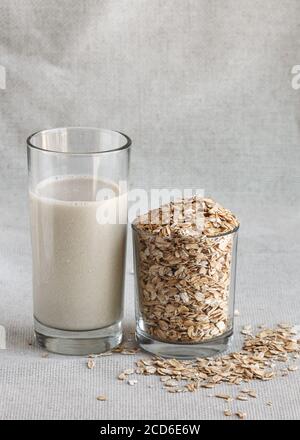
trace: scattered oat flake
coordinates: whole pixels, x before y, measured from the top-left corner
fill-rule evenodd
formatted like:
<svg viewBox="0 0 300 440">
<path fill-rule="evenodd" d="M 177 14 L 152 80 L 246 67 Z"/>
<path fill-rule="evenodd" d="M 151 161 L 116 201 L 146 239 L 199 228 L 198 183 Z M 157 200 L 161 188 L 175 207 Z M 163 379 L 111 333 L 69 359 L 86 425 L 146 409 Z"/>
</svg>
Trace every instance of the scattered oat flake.
<svg viewBox="0 0 300 440">
<path fill-rule="evenodd" d="M 274 404 L 270 401 L 269 401 L 267 402 L 266 403 L 267 406 L 271 406 Z"/>
<path fill-rule="evenodd" d="M 139 382 L 138 381 L 133 379 L 134 380 L 128 380 L 128 384 L 131 386 L 135 385 Z"/>
<path fill-rule="evenodd" d="M 237 309 L 235 309 L 234 312 L 234 316 L 239 316 L 240 314 L 239 310 Z"/>
<path fill-rule="evenodd" d="M 256 391 L 249 389 L 244 389 L 240 390 L 240 393 L 246 394 L 251 397 L 256 398 L 257 396 L 257 395 Z"/>
<path fill-rule="evenodd" d="M 282 323 L 278 324 L 278 327 L 285 329 L 290 329 L 292 326 L 290 324 L 286 323 Z"/>
<path fill-rule="evenodd" d="M 243 327 L 241 331 L 241 334 L 246 335 L 251 335 L 252 333 L 252 329 L 251 325 L 247 325 Z"/>
<path fill-rule="evenodd" d="M 88 358 L 96 358 L 100 357 L 111 356 L 113 353 L 111 351 L 107 351 L 107 352 L 100 353 L 98 354 L 92 353 L 88 355 Z"/>
<path fill-rule="evenodd" d="M 229 395 L 225 394 L 215 394 L 215 397 L 229 401 L 233 398 Z"/>
<path fill-rule="evenodd" d="M 241 411 L 237 411 L 235 414 L 241 419 L 246 419 L 247 415 L 246 413 Z"/>
<path fill-rule="evenodd" d="M 107 397 L 103 395 L 100 395 L 99 397 L 98 395 L 96 399 L 99 401 L 106 401 L 107 399 Z"/>
<path fill-rule="evenodd" d="M 166 392 L 173 393 L 177 393 L 178 389 L 174 387 L 163 387 L 168 391 Z"/>
<path fill-rule="evenodd" d="M 210 388 L 208 389 L 213 388 L 216 386 L 216 385 L 212 383 L 205 383 L 207 384 L 202 384 L 201 387 L 206 388 Z"/>
<path fill-rule="evenodd" d="M 224 415 L 227 416 L 232 416 L 233 415 L 231 410 L 227 409 L 228 410 L 224 410 Z"/>
<path fill-rule="evenodd" d="M 123 355 L 135 355 L 138 351 L 139 353 L 140 349 L 139 347 L 126 344 L 122 344 L 112 350 L 113 353 L 119 353 Z"/>
<path fill-rule="evenodd" d="M 141 350 L 137 349 L 133 349 L 131 350 L 124 350 L 120 352 L 120 354 L 125 355 L 134 355 Z"/>
<path fill-rule="evenodd" d="M 122 381 L 127 379 L 127 375 L 123 373 L 121 373 L 120 375 L 119 373 L 118 379 Z"/>
<path fill-rule="evenodd" d="M 190 392 L 192 392 L 196 391 L 197 387 L 197 384 L 195 383 L 188 383 L 186 386 L 186 390 Z"/>
<path fill-rule="evenodd" d="M 298 366 L 294 365 L 292 365 L 288 367 L 288 370 L 292 372 L 295 371 L 299 370 L 298 369 Z"/>
<path fill-rule="evenodd" d="M 161 382 L 166 382 L 170 380 L 172 378 L 169 376 L 162 376 L 160 379 Z"/>
<path fill-rule="evenodd" d="M 156 372 L 156 368 L 153 366 L 146 366 L 145 369 L 146 373 L 151 374 L 155 374 Z"/>
<path fill-rule="evenodd" d="M 244 395 L 239 395 L 235 398 L 238 400 L 243 401 L 248 401 L 248 397 Z"/>
<path fill-rule="evenodd" d="M 166 382 L 165 383 L 166 386 L 171 386 L 175 387 L 173 386 L 178 386 L 178 381 L 171 379 Z"/>
<path fill-rule="evenodd" d="M 90 358 L 87 363 L 87 368 L 89 369 L 93 369 L 95 366 L 96 365 L 94 360 L 91 358 Z"/>
</svg>

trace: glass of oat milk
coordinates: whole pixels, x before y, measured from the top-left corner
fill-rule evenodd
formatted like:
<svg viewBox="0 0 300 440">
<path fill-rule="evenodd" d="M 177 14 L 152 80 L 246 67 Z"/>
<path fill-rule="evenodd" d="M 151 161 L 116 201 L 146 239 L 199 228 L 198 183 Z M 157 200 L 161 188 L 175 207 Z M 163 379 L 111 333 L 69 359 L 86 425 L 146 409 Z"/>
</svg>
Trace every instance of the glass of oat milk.
<svg viewBox="0 0 300 440">
<path fill-rule="evenodd" d="M 122 341 L 123 293 L 125 270 L 127 219 L 127 185 L 131 140 L 123 133 L 97 128 L 69 127 L 40 131 L 30 136 L 27 141 L 28 151 L 29 191 L 32 249 L 34 319 L 35 331 L 39 345 L 50 351 L 65 354 L 81 354 L 98 353 L 110 350 Z"/>
</svg>

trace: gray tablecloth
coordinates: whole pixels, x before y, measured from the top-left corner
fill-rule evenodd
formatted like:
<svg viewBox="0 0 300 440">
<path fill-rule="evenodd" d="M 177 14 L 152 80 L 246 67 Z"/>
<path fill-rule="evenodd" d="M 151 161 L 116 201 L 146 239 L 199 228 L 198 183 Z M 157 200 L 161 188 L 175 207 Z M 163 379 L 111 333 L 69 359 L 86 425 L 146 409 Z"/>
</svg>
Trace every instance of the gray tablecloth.
<svg viewBox="0 0 300 440">
<path fill-rule="evenodd" d="M 98 359 L 93 370 L 87 369 L 85 358 L 51 355 L 45 359 L 41 350 L 29 343 L 32 339 L 31 261 L 27 207 L 25 137 L 40 128 L 67 125 L 94 125 L 118 129 L 129 134 L 134 140 L 131 173 L 131 186 L 149 189 L 155 187 L 201 188 L 237 213 L 242 223 L 239 245 L 236 307 L 241 311 L 236 323 L 233 350 L 241 346 L 240 329 L 243 324 L 274 324 L 285 321 L 300 325 L 299 295 L 300 221 L 300 162 L 299 109 L 300 91 L 292 88 L 291 67 L 300 63 L 299 34 L 300 2 L 291 0 L 241 1 L 176 0 L 172 1 L 118 0 L 106 1 L 2 0 L 0 6 L 0 64 L 6 68 L 6 90 L 0 90 L 0 174 L 0 322 L 7 332 L 7 349 L 0 351 L 0 418 L 70 419 L 202 419 L 223 418 L 224 401 L 209 396 L 212 391 L 201 389 L 198 393 L 168 394 L 163 390 L 157 377 L 139 377 L 135 387 L 120 382 L 115 378 L 123 368 L 130 367 L 139 356 L 115 355 Z M 234 402 L 233 407 L 246 411 L 249 419 L 300 418 L 300 371 L 268 382 L 251 383 L 259 397 L 248 402 Z M 130 248 L 126 288 L 125 326 L 127 331 L 133 331 L 133 276 L 130 272 Z M 218 391 L 236 393 L 232 387 L 220 385 Z M 108 396 L 106 403 L 95 400 L 100 393 Z"/>
</svg>

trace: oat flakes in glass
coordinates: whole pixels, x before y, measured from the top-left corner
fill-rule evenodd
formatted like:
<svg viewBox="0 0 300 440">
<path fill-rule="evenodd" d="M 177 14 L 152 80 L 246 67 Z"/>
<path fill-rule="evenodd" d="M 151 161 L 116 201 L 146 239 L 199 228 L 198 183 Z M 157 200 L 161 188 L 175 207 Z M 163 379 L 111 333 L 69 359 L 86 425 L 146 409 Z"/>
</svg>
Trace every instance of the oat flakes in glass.
<svg viewBox="0 0 300 440">
<path fill-rule="evenodd" d="M 132 224 L 134 248 L 136 295 L 136 338 L 143 349 L 156 355 L 165 357 L 190 358 L 210 356 L 223 351 L 227 348 L 233 333 L 234 300 L 235 290 L 237 241 L 239 222 L 232 213 L 211 199 L 196 197 L 171 203 L 137 218 Z M 202 214 L 202 222 L 194 220 Z"/>
</svg>

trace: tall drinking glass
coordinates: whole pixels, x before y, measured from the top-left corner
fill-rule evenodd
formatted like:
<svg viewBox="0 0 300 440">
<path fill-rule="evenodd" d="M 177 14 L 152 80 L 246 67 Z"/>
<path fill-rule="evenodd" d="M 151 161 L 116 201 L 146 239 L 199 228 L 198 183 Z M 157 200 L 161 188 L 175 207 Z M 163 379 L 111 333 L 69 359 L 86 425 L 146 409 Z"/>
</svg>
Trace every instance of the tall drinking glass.
<svg viewBox="0 0 300 440">
<path fill-rule="evenodd" d="M 27 141 L 32 250 L 34 321 L 35 332 L 40 345 L 50 351 L 66 354 L 77 354 L 100 353 L 111 349 L 120 343 L 122 338 L 123 290 L 125 270 L 126 237 L 127 225 L 127 183 L 131 140 L 124 134 L 108 130 L 95 128 L 69 127 L 40 131 L 30 136 Z"/>
</svg>

